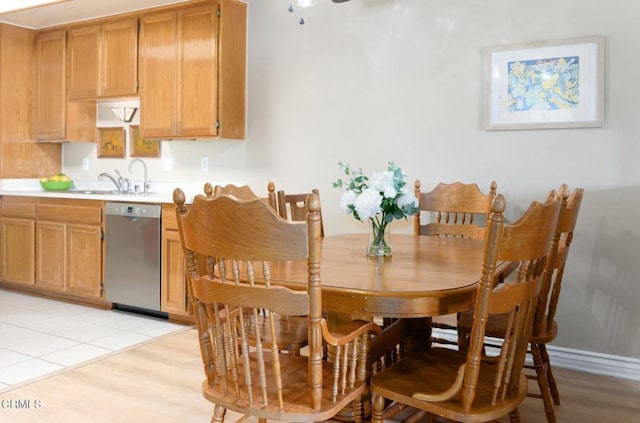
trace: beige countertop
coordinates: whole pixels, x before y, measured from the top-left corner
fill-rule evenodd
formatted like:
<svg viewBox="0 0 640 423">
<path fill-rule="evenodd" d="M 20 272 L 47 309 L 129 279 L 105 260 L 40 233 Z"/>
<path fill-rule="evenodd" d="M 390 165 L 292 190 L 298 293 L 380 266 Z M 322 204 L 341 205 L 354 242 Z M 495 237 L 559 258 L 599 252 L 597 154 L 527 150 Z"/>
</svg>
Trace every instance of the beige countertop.
<svg viewBox="0 0 640 423">
<path fill-rule="evenodd" d="M 0 196 L 20 196 L 98 200 L 140 203 L 173 203 L 173 190 L 178 187 L 183 188 L 189 204 L 196 194 L 203 193 L 204 183 L 158 183 L 152 184 L 150 192 L 146 193 L 119 193 L 112 191 L 113 185 L 98 183 L 94 181 L 75 181 L 69 190 L 51 191 L 44 190 L 37 179 L 5 179 L 0 181 Z"/>
</svg>

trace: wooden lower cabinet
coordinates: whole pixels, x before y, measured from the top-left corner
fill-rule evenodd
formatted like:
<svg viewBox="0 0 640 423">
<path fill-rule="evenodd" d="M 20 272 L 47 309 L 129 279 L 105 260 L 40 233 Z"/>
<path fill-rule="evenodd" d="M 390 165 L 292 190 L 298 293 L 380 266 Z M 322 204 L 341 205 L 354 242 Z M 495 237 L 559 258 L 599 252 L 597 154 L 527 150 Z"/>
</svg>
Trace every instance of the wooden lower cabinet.
<svg viewBox="0 0 640 423">
<path fill-rule="evenodd" d="M 91 298 L 102 298 L 103 290 L 103 267 L 102 263 L 103 251 L 103 222 L 102 202 L 89 200 L 44 200 L 38 206 L 36 232 L 36 287 Z"/>
<path fill-rule="evenodd" d="M 4 197 L 1 207 L 1 233 L 0 248 L 1 276 L 2 280 L 23 285 L 33 286 L 35 282 L 35 221 L 36 199 L 28 197 L 16 197 L 8 198 Z"/>
<path fill-rule="evenodd" d="M 97 225 L 89 225 L 71 224 L 67 226 L 67 255 L 66 259 L 67 273 L 68 291 L 73 294 L 92 297 L 102 297 L 103 292 L 102 275 L 102 227 Z"/>
<path fill-rule="evenodd" d="M 32 285 L 35 283 L 34 274 L 34 256 L 35 246 L 34 242 L 35 226 L 35 220 L 13 218 L 2 218 L 2 279 L 12 282 L 28 285 Z"/>
<path fill-rule="evenodd" d="M 175 206 L 172 204 L 165 204 L 162 208 L 162 237 L 161 282 L 161 311 L 180 317 L 188 317 L 192 316 L 187 289 L 186 270 L 185 261 L 180 241 L 175 212 Z"/>
<path fill-rule="evenodd" d="M 64 292 L 66 290 L 65 265 L 66 247 L 66 226 L 64 223 L 52 222 L 38 222 L 36 231 L 37 259 L 37 286 L 43 288 Z"/>
<path fill-rule="evenodd" d="M 103 293 L 104 267 L 104 205 L 103 201 L 7 196 L 0 201 L 0 284 L 16 287 L 29 286 L 25 291 L 106 306 Z M 169 319 L 185 322 L 193 322 L 193 314 L 188 294 L 186 267 L 173 204 L 163 204 L 162 209 L 161 303 L 161 310 L 169 315 Z"/>
</svg>

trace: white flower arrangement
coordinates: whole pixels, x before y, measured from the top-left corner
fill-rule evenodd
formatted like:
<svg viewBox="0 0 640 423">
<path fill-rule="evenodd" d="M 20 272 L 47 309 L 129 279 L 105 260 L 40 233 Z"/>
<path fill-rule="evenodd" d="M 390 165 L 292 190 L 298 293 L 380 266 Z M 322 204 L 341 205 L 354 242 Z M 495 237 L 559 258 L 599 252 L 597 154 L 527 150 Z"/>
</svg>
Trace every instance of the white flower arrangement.
<svg viewBox="0 0 640 423">
<path fill-rule="evenodd" d="M 370 179 L 364 175 L 362 169 L 353 169 L 347 164 L 340 162 L 339 166 L 350 179 L 348 183 L 340 179 L 333 183 L 334 188 L 347 188 L 340 200 L 340 206 L 346 214 L 352 214 L 359 222 L 370 218 L 374 239 L 371 243 L 385 243 L 382 248 L 387 248 L 384 238 L 384 233 L 388 224 L 395 219 L 406 218 L 418 212 L 418 201 L 414 194 L 408 190 L 406 178 L 406 174 L 392 162 L 389 162 L 387 170 L 383 172 L 373 173 Z"/>
</svg>

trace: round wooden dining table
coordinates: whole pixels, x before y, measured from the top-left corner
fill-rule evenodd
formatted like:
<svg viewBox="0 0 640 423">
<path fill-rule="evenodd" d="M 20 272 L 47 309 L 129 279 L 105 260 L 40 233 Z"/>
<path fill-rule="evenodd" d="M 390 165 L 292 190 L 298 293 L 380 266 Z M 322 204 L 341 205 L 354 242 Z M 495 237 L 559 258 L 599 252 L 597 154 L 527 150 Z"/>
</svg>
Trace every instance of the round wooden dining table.
<svg viewBox="0 0 640 423">
<path fill-rule="evenodd" d="M 428 317 L 453 313 L 465 310 L 473 305 L 476 287 L 481 275 L 484 242 L 480 240 L 419 236 L 403 234 L 392 235 L 391 240 L 393 255 L 389 257 L 369 257 L 366 253 L 368 238 L 367 234 L 341 234 L 328 236 L 323 239 L 320 273 L 324 311 L 371 317 L 388 317 L 395 318 Z M 306 261 L 281 263 L 271 268 L 272 281 L 293 287 L 307 283 Z"/>
<path fill-rule="evenodd" d="M 320 272 L 323 311 L 326 312 L 330 327 L 337 327 L 343 322 L 356 318 L 372 319 L 381 318 L 386 322 L 382 336 L 370 349 L 372 359 L 376 359 L 401 341 L 409 352 L 429 348 L 431 337 L 431 317 L 461 312 L 473 307 L 477 285 L 482 273 L 484 246 L 483 240 L 421 236 L 402 234 L 392 235 L 391 242 L 393 253 L 391 257 L 368 257 L 367 252 L 368 234 L 341 234 L 328 236 L 323 239 Z M 307 261 L 272 263 L 271 272 L 272 281 L 295 289 L 307 284 Z M 506 272 L 513 270 L 512 266 L 500 265 Z"/>
</svg>

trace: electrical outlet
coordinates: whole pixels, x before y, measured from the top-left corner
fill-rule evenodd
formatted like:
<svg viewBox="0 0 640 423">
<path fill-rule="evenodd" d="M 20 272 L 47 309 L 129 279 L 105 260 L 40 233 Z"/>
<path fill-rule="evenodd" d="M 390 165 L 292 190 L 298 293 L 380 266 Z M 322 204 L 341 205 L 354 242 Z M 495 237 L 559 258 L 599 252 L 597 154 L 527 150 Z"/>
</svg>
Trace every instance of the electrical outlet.
<svg viewBox="0 0 640 423">
<path fill-rule="evenodd" d="M 209 161 L 208 157 L 201 157 L 201 171 L 203 172 L 207 172 L 209 168 Z"/>
<path fill-rule="evenodd" d="M 85 157 L 85 158 L 82 159 L 82 170 L 84 171 L 88 171 L 89 169 L 89 159 Z"/>
<path fill-rule="evenodd" d="M 172 158 L 170 157 L 165 157 L 162 162 L 164 172 L 165 171 L 172 171 L 173 169 L 173 165 Z"/>
</svg>

